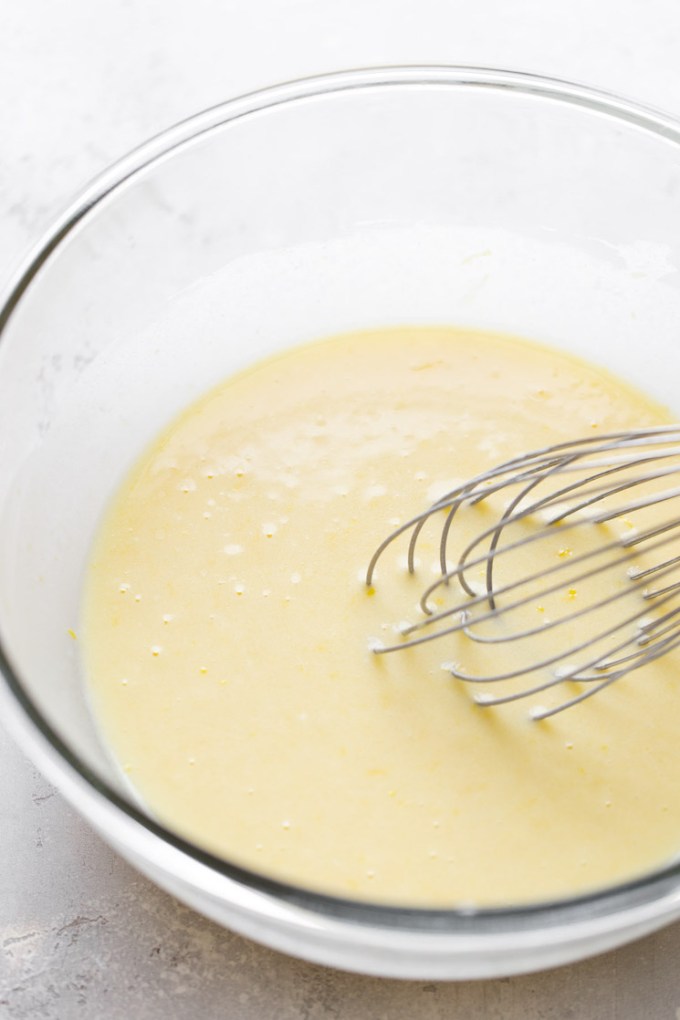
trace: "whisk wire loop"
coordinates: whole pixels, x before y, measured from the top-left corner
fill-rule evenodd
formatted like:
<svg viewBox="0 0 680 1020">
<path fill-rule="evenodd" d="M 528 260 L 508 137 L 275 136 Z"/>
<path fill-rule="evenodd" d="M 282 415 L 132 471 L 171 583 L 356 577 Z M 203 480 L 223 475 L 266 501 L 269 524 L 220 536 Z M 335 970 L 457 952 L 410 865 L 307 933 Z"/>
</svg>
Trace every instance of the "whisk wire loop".
<svg viewBox="0 0 680 1020">
<path fill-rule="evenodd" d="M 527 687 L 474 697 L 481 705 L 496 706 L 536 695 L 572 681 L 587 687 L 557 704 L 533 708 L 532 717 L 543 720 L 590 697 L 631 672 L 680 647 L 680 606 L 671 604 L 680 597 L 680 555 L 658 554 L 666 545 L 678 542 L 680 525 L 680 485 L 661 486 L 680 473 L 680 425 L 666 425 L 610 433 L 554 444 L 510 459 L 457 486 L 395 530 L 378 546 L 367 567 L 366 584 L 374 585 L 378 563 L 395 540 L 408 535 L 407 571 L 416 573 L 416 551 L 426 528 L 439 525 L 438 578 L 426 586 L 418 602 L 423 618 L 398 629 L 402 640 L 390 645 L 373 642 L 373 651 L 382 654 L 408 649 L 436 640 L 470 641 L 470 646 L 500 649 L 544 636 L 562 626 L 566 635 L 579 631 L 546 653 L 540 650 L 508 668 L 467 671 L 455 663 L 445 664 L 455 678 L 474 685 L 501 683 L 544 671 L 545 678 Z M 567 612 L 542 618 L 540 624 L 522 622 L 532 607 L 544 612 L 543 604 L 566 590 L 574 594 L 581 583 L 591 587 L 593 598 Z M 585 551 L 567 550 L 558 564 L 540 558 L 547 539 L 571 534 Z M 483 506 L 493 514 L 491 524 L 487 523 L 453 555 L 454 541 L 469 532 L 471 515 Z M 658 520 L 659 507 L 678 504 L 676 515 Z M 530 552 L 531 567 L 512 574 L 513 566 Z M 605 616 L 619 602 L 630 608 L 614 618 Z M 435 595 L 440 603 L 445 590 L 450 603 L 438 611 L 433 605 Z M 607 577 L 612 572 L 605 590 L 595 588 L 595 579 Z M 510 579 L 495 579 L 502 561 Z M 483 575 L 482 586 L 472 580 L 476 571 Z M 510 626 L 514 613 L 521 626 Z M 496 628 L 488 634 L 483 625 Z"/>
</svg>

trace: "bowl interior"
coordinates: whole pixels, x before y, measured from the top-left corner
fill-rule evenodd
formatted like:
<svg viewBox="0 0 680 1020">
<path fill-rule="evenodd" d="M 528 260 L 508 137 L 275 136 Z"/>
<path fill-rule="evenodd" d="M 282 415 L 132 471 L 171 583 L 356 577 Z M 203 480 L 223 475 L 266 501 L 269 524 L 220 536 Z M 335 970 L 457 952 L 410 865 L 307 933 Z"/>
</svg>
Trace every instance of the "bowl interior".
<svg viewBox="0 0 680 1020">
<path fill-rule="evenodd" d="M 325 88 L 231 105 L 151 146 L 109 177 L 36 271 L 5 326 L 0 349 L 0 636 L 15 673 L 45 718 L 84 763 L 125 794 L 125 784 L 100 741 L 86 702 L 77 640 L 83 575 L 93 534 L 111 494 L 140 451 L 172 416 L 206 389 L 246 363 L 289 345 L 354 328 L 406 323 L 450 323 L 499 330 L 541 340 L 603 364 L 680 412 L 677 334 L 680 308 L 680 147 L 675 140 L 587 104 L 526 87 L 447 80 L 403 81 L 395 80 Z"/>
</svg>

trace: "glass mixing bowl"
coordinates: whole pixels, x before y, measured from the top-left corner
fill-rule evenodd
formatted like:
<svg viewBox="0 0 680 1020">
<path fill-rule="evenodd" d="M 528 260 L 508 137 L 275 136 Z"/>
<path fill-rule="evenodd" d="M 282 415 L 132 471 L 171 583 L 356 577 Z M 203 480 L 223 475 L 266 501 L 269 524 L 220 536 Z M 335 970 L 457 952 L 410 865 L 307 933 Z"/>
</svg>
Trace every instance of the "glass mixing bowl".
<svg viewBox="0 0 680 1020">
<path fill-rule="evenodd" d="M 600 362 L 680 411 L 678 336 L 680 305 L 680 126 L 665 116 L 578 86 L 522 74 L 472 68 L 410 67 L 340 73 L 276 87 L 225 103 L 170 129 L 103 173 L 42 239 L 4 295 L 0 315 L 0 622 L 3 711 L 28 753 L 101 835 L 153 880 L 210 917 L 264 943 L 318 962 L 379 975 L 437 979 L 499 976 L 559 964 L 618 945 L 680 916 L 680 866 L 675 862 L 632 883 L 564 902 L 495 910 L 401 909 L 342 900 L 296 888 L 213 857 L 150 818 L 126 790 L 95 729 L 86 703 L 76 640 L 81 585 L 91 539 L 108 499 L 139 451 L 178 410 L 241 365 L 289 344 L 349 329 L 401 323 L 449 323 L 501 330 L 538 339 Z"/>
</svg>

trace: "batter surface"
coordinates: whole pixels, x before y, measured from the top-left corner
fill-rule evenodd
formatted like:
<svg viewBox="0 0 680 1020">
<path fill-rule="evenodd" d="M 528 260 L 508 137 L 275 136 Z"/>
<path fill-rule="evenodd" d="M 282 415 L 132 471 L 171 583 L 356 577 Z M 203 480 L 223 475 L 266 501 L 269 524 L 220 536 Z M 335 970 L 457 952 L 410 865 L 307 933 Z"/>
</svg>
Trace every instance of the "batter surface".
<svg viewBox="0 0 680 1020">
<path fill-rule="evenodd" d="M 229 380 L 186 411 L 143 456 L 109 508 L 93 551 L 84 604 L 85 658 L 94 710 L 108 744 L 148 808 L 167 825 L 220 855 L 270 875 L 334 894 L 409 905 L 511 904 L 571 895 L 642 874 L 674 857 L 680 848 L 679 656 L 632 674 L 584 704 L 543 723 L 530 722 L 524 702 L 486 711 L 472 703 L 470 691 L 440 668 L 448 653 L 436 644 L 385 657 L 373 656 L 368 641 L 394 621 L 413 616 L 418 594 L 433 575 L 427 561 L 411 579 L 399 563 L 400 547 L 382 562 L 374 593 L 362 583 L 372 551 L 387 534 L 457 482 L 527 449 L 588 433 L 668 421 L 662 409 L 594 366 L 513 338 L 445 328 L 403 328 L 346 335 L 287 352 Z"/>
</svg>

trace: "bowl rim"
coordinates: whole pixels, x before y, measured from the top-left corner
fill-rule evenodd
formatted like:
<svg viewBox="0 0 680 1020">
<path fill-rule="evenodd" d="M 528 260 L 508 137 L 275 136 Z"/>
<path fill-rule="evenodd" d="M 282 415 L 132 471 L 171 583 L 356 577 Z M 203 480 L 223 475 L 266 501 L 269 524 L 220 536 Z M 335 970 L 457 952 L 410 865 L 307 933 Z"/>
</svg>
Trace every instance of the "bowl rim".
<svg viewBox="0 0 680 1020">
<path fill-rule="evenodd" d="M 509 906 L 428 908 L 363 901 L 320 892 L 277 879 L 209 853 L 143 813 L 102 778 L 61 738 L 25 687 L 5 645 L 0 628 L 0 675 L 19 718 L 19 741 L 65 780 L 69 774 L 99 800 L 111 817 L 122 813 L 126 821 L 201 865 L 252 890 L 335 919 L 395 929 L 419 930 L 447 935 L 496 932 L 543 923 L 551 927 L 578 920 L 600 918 L 659 900 L 678 888 L 680 860 L 634 879 L 572 897 Z M 12 317 L 36 276 L 78 224 L 103 201 L 142 171 L 209 133 L 252 114 L 308 99 L 359 90 L 435 86 L 513 93 L 574 106 L 648 132 L 680 146 L 680 119 L 604 90 L 538 74 L 480 66 L 454 65 L 394 65 L 330 72 L 256 90 L 225 101 L 176 123 L 123 156 L 94 178 L 42 234 L 0 294 L 0 343 Z"/>
</svg>

